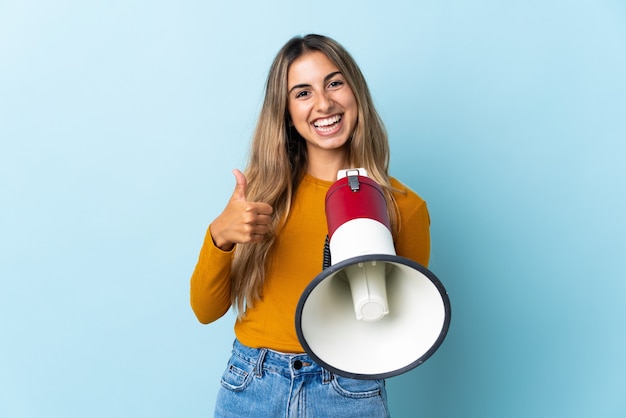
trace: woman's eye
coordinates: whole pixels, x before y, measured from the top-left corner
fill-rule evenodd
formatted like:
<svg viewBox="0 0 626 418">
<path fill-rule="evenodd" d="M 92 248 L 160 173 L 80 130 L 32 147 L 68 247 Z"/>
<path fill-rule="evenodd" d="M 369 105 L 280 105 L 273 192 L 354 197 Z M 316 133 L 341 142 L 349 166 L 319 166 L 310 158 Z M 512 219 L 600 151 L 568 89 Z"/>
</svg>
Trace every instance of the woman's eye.
<svg viewBox="0 0 626 418">
<path fill-rule="evenodd" d="M 296 94 L 295 98 L 302 98 L 308 96 L 309 92 L 307 91 L 301 91 L 297 93 Z"/>
<path fill-rule="evenodd" d="M 344 82 L 337 80 L 329 82 L 329 87 L 331 88 L 335 88 L 340 86 L 344 84 L 342 83 Z"/>
</svg>

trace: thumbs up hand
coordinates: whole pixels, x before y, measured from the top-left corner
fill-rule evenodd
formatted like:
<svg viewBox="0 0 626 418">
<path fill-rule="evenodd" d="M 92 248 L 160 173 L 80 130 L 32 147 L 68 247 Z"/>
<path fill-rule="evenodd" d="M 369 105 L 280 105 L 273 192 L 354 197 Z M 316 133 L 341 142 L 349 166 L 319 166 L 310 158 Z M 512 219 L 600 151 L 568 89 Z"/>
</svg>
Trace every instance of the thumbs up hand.
<svg viewBox="0 0 626 418">
<path fill-rule="evenodd" d="M 212 223 L 210 227 L 210 232 L 214 242 L 217 247 L 223 250 L 231 250 L 235 244 L 257 242 L 262 240 L 270 231 L 273 209 L 269 204 L 261 202 L 249 202 L 246 198 L 247 179 L 241 171 L 236 169 L 232 171 L 236 180 L 236 185 L 233 193 L 224 210 Z"/>
</svg>

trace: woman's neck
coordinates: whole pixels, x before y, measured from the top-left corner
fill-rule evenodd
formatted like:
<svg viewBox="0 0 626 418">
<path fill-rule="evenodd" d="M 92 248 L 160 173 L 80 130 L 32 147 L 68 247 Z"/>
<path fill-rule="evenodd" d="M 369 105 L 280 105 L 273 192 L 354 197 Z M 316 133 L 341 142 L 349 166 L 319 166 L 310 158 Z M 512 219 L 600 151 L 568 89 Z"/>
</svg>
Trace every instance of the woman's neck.
<svg viewBox="0 0 626 418">
<path fill-rule="evenodd" d="M 322 180 L 331 181 L 335 181 L 339 170 L 350 168 L 346 149 L 324 150 L 314 150 L 309 147 L 307 154 L 307 163 L 306 172 L 313 177 Z"/>
<path fill-rule="evenodd" d="M 322 161 L 316 160 L 312 161 L 308 161 L 307 166 L 306 172 L 313 177 L 321 180 L 330 181 L 335 181 L 337 178 L 337 174 L 339 170 L 350 168 L 348 165 L 349 164 L 347 160 L 338 160 L 336 159 L 331 161 Z"/>
</svg>

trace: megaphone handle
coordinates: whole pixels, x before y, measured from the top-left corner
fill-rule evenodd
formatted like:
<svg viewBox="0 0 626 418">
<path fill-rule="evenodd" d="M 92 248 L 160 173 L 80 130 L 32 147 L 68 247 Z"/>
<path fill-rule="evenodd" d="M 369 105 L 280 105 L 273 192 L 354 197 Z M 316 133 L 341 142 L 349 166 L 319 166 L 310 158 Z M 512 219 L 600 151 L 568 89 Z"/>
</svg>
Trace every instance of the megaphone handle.
<svg viewBox="0 0 626 418">
<path fill-rule="evenodd" d="M 329 267 L 331 266 L 331 256 L 329 244 L 329 237 L 327 234 L 325 241 L 323 253 L 323 263 L 322 270 L 324 270 Z"/>
</svg>

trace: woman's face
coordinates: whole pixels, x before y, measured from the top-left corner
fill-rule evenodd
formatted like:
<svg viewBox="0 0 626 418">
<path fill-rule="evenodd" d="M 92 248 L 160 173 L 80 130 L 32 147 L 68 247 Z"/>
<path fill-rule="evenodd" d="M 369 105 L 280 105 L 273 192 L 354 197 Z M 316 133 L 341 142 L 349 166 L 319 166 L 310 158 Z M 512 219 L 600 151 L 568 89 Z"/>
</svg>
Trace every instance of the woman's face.
<svg viewBox="0 0 626 418">
<path fill-rule="evenodd" d="M 289 68 L 287 81 L 288 93 L 288 111 L 295 129 L 306 140 L 308 158 L 314 158 L 321 153 L 339 153 L 345 157 L 346 146 L 356 126 L 358 111 L 355 97 L 344 76 L 332 62 L 321 52 L 316 51 L 306 53 L 295 60 Z"/>
</svg>

